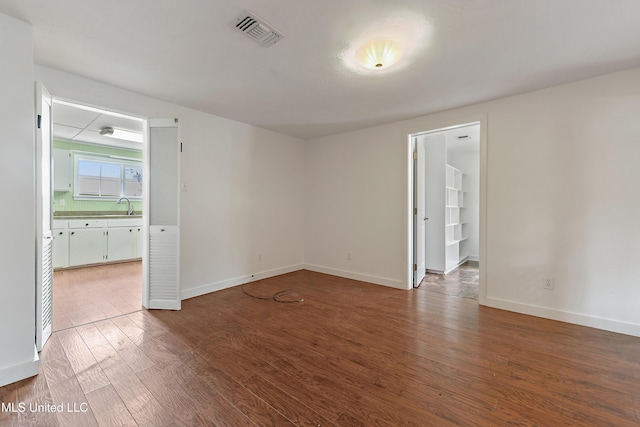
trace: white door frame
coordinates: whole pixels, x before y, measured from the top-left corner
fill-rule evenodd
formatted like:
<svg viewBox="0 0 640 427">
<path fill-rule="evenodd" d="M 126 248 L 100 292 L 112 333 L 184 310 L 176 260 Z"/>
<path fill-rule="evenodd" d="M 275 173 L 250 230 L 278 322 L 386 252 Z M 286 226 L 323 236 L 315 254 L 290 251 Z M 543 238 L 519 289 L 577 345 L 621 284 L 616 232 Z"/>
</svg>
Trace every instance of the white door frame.
<svg viewBox="0 0 640 427">
<path fill-rule="evenodd" d="M 424 142 L 420 141 L 415 135 L 413 137 L 414 141 L 412 144 L 414 154 L 413 169 L 413 186 L 413 203 L 412 207 L 413 213 L 413 238 L 414 242 L 413 247 L 414 252 L 413 257 L 414 268 L 412 282 L 414 287 L 418 287 L 425 276 L 426 272 L 426 247 L 425 232 L 427 219 L 425 209 L 426 195 L 425 190 L 426 177 L 425 173 L 426 149 Z"/>
<path fill-rule="evenodd" d="M 405 259 L 404 280 L 406 289 L 413 289 L 413 248 L 414 244 L 413 209 L 413 177 L 414 173 L 413 152 L 413 138 L 416 134 L 420 134 L 457 127 L 465 124 L 480 123 L 480 181 L 479 232 L 479 305 L 486 305 L 487 237 L 487 167 L 488 139 L 487 134 L 488 118 L 486 114 L 463 114 L 444 118 L 432 119 L 413 125 L 409 128 L 404 129 L 402 133 L 402 139 L 404 147 L 405 167 L 404 191 L 405 199 L 404 211 L 405 245 L 404 261 Z"/>
<path fill-rule="evenodd" d="M 52 95 L 53 105 L 58 101 L 73 104 L 85 109 L 97 112 L 118 116 L 124 116 L 138 119 L 143 121 L 143 135 L 142 152 L 143 170 L 148 171 L 148 157 L 146 154 L 148 150 L 149 137 L 148 132 L 148 127 L 149 119 L 143 116 L 100 106 L 89 103 Z M 142 226 L 143 250 L 143 264 L 148 255 L 147 244 L 148 237 L 146 228 Z M 143 193 L 143 203 L 142 210 L 143 222 L 149 216 L 148 209 L 148 193 Z M 144 280 L 140 282 L 141 297 L 141 302 L 143 301 L 144 285 Z M 54 195 L 52 189 L 51 200 L 53 200 Z M 149 180 L 143 177 L 144 181 Z"/>
</svg>

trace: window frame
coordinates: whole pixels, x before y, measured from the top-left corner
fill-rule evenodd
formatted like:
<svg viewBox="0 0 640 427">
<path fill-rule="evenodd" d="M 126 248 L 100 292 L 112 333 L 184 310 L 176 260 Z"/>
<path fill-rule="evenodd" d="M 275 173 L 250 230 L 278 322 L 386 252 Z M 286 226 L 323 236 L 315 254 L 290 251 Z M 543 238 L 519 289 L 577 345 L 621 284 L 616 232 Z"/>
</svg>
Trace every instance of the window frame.
<svg viewBox="0 0 640 427">
<path fill-rule="evenodd" d="M 143 172 L 143 161 L 133 158 L 105 154 L 82 152 L 73 152 L 73 169 L 74 189 L 73 196 L 74 200 L 103 201 L 117 201 L 121 198 L 127 198 L 133 201 L 141 201 L 144 195 L 136 196 L 125 195 L 125 187 L 126 183 L 125 176 L 125 167 L 132 167 L 138 168 Z M 100 163 L 120 165 L 120 194 L 117 196 L 110 195 L 106 196 L 98 195 L 87 195 L 79 194 L 79 161 L 86 161 Z"/>
</svg>

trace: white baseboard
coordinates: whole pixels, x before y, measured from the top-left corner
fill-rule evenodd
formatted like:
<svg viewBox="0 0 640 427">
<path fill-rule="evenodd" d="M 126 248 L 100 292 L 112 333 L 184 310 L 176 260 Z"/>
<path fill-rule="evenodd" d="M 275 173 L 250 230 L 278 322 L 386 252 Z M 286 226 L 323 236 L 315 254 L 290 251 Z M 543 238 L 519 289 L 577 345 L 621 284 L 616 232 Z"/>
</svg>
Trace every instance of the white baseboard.
<svg viewBox="0 0 640 427">
<path fill-rule="evenodd" d="M 479 262 L 479 256 L 477 255 L 469 255 L 466 260 L 473 261 Z"/>
<path fill-rule="evenodd" d="M 254 273 L 228 279 L 212 283 L 199 286 L 195 288 L 188 289 L 181 292 L 181 299 L 183 300 L 207 294 L 213 292 L 229 288 L 243 284 L 296 271 L 300 270 L 304 268 L 303 264 L 298 264 L 294 265 L 255 273 Z"/>
<path fill-rule="evenodd" d="M 312 271 L 346 278 L 366 282 L 405 290 L 407 289 L 406 284 L 402 281 L 393 279 L 370 275 L 327 267 L 310 264 L 304 264 L 304 269 Z"/>
<path fill-rule="evenodd" d="M 590 327 L 633 336 L 640 337 L 640 324 L 631 323 L 627 322 L 582 314 L 533 305 L 519 303 L 512 301 L 488 297 L 484 301 L 486 306 L 529 315 Z"/>
<path fill-rule="evenodd" d="M 40 357 L 34 344 L 34 353 L 33 360 L 16 365 L 0 370 L 0 387 L 37 375 L 39 373 L 40 365 Z"/>
</svg>

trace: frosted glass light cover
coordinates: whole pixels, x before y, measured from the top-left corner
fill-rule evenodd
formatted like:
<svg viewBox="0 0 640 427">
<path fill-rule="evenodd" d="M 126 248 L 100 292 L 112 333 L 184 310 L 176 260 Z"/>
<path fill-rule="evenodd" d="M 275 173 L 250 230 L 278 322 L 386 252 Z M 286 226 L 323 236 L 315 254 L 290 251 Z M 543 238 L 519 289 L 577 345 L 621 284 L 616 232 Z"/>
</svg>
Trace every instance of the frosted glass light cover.
<svg viewBox="0 0 640 427">
<path fill-rule="evenodd" d="M 357 59 L 361 66 L 372 70 L 388 68 L 398 61 L 402 55 L 402 51 L 399 43 L 391 40 L 376 40 L 366 44 L 359 49 L 357 53 Z"/>
</svg>

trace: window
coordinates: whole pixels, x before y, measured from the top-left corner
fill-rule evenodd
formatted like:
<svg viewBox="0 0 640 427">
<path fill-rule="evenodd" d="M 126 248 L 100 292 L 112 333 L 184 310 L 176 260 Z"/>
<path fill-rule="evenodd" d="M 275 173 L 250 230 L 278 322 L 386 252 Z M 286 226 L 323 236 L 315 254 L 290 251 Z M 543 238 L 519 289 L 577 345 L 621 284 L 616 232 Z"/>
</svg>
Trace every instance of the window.
<svg viewBox="0 0 640 427">
<path fill-rule="evenodd" d="M 75 184 L 74 199 L 113 199 L 124 197 L 136 199 L 142 197 L 142 162 L 134 159 L 123 160 L 80 153 L 74 153 L 75 165 Z"/>
<path fill-rule="evenodd" d="M 124 169 L 124 191 L 123 193 L 125 197 L 142 197 L 142 166 L 125 166 Z"/>
</svg>

